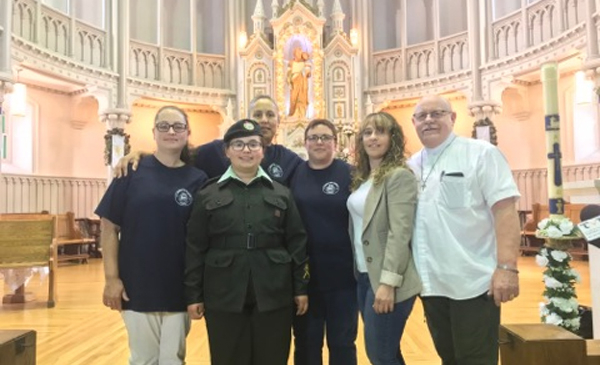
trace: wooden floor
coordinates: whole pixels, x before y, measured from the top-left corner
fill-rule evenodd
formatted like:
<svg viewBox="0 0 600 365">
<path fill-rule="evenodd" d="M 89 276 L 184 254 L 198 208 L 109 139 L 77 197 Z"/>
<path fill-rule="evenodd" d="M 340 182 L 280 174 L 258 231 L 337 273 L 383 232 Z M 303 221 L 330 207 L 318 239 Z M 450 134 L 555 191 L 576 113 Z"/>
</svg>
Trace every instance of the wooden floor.
<svg viewBox="0 0 600 365">
<path fill-rule="evenodd" d="M 28 287 L 41 301 L 20 305 L 0 305 L 0 329 L 33 329 L 37 331 L 37 365 L 115 365 L 126 364 L 128 356 L 126 333 L 119 313 L 109 310 L 101 304 L 101 295 L 103 287 L 103 273 L 101 260 L 91 260 L 89 264 L 61 266 L 58 271 L 58 301 L 55 308 L 47 309 L 42 301 L 47 293 L 47 284 L 34 277 Z M 521 296 L 511 303 L 502 307 L 502 323 L 539 323 L 538 304 L 542 299 L 542 269 L 536 265 L 532 257 L 522 257 L 519 264 L 521 272 Z M 409 365 L 431 365 L 439 363 L 425 324 L 421 304 L 417 301 L 402 341 L 402 350 Z M 203 321 L 195 321 L 188 339 L 187 365 L 209 364 L 207 338 Z M 574 261 L 573 266 L 578 269 L 582 277 L 582 282 L 578 287 L 578 294 L 581 304 L 591 304 L 588 265 L 586 261 Z M 369 365 L 364 349 L 362 336 L 360 333 L 357 341 L 360 365 Z M 4 284 L 4 293 L 8 291 Z M 323 356 L 327 358 L 326 349 Z"/>
</svg>

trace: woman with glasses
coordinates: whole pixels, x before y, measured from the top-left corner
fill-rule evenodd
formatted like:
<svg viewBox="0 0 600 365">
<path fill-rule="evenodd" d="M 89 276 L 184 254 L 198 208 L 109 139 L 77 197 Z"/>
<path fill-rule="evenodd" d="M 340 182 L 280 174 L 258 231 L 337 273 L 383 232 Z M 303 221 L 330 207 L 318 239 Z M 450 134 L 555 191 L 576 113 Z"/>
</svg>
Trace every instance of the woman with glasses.
<svg viewBox="0 0 600 365">
<path fill-rule="evenodd" d="M 231 164 L 222 176 L 214 179 L 197 194 L 188 226 L 185 279 L 185 290 L 188 312 L 193 319 L 206 318 L 212 365 L 286 365 L 290 347 L 293 314 L 304 315 L 308 306 L 307 289 L 308 273 L 306 249 L 306 234 L 299 214 L 290 191 L 272 179 L 260 166 L 263 155 L 263 142 L 261 128 L 254 120 L 244 119 L 233 124 L 224 135 L 225 153 Z"/>
<path fill-rule="evenodd" d="M 412 172 L 407 168 L 405 153 L 405 138 L 401 128 L 391 114 L 379 112 L 367 116 L 361 126 L 357 140 L 356 167 L 352 183 L 352 192 L 347 203 L 351 218 L 350 236 L 353 242 L 358 284 L 358 302 L 363 321 L 366 352 L 371 363 L 375 365 L 405 364 L 400 348 L 400 342 L 408 316 L 412 310 L 416 295 L 421 291 L 421 284 L 411 255 L 410 244 L 417 200 L 417 182 Z"/>
<path fill-rule="evenodd" d="M 348 231 L 348 211 L 346 207 L 346 201 L 350 193 L 351 166 L 343 161 L 335 158 L 337 144 L 336 127 L 332 122 L 326 119 L 315 119 L 310 122 L 305 130 L 305 145 L 309 160 L 299 165 L 291 181 L 290 187 L 307 231 L 311 273 L 311 277 L 308 287 L 310 306 L 306 316 L 296 317 L 295 328 L 296 343 L 295 354 L 296 364 L 322 364 L 322 350 L 326 333 L 330 365 L 357 365 L 355 340 L 357 335 L 358 309 L 356 297 L 356 281 L 354 276 L 352 248 Z"/>
<path fill-rule="evenodd" d="M 103 296 L 104 305 L 121 312 L 129 338 L 130 364 L 184 364 L 186 337 L 190 327 L 190 321 L 186 309 L 183 283 L 186 224 L 192 208 L 193 194 L 208 179 L 204 173 L 188 164 L 187 144 L 190 131 L 186 112 L 174 106 L 165 106 L 157 112 L 154 123 L 153 132 L 156 148 L 154 154 L 142 160 L 137 171 L 124 178 L 113 180 L 95 212 L 101 219 L 101 241 L 106 281 Z"/>
</svg>

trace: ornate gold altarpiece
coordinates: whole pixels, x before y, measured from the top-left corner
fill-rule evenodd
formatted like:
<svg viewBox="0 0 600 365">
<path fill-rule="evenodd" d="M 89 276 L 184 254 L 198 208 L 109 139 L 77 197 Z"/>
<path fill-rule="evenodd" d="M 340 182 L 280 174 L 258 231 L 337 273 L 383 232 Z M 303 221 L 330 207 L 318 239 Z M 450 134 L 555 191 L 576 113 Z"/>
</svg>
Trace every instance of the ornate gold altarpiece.
<svg viewBox="0 0 600 365">
<path fill-rule="evenodd" d="M 246 116 L 249 101 L 255 96 L 264 94 L 272 96 L 276 100 L 279 110 L 281 122 L 276 142 L 284 145 L 305 157 L 304 140 L 304 129 L 309 120 L 316 118 L 326 118 L 334 122 L 338 128 L 340 150 L 350 151 L 354 143 L 353 138 L 357 123 L 360 117 L 358 108 L 360 95 L 357 89 L 358 50 L 351 42 L 347 34 L 341 29 L 333 28 L 327 35 L 325 31 L 326 19 L 319 15 L 319 9 L 300 0 L 296 0 L 279 9 L 270 21 L 273 32 L 272 37 L 266 35 L 262 29 L 255 29 L 248 42 L 239 52 L 240 64 L 238 77 L 243 84 L 237 97 L 240 116 Z M 303 52 L 307 52 L 311 75 L 308 79 L 308 108 L 305 116 L 289 116 L 290 88 L 287 78 L 290 62 L 296 47 L 301 47 Z"/>
</svg>

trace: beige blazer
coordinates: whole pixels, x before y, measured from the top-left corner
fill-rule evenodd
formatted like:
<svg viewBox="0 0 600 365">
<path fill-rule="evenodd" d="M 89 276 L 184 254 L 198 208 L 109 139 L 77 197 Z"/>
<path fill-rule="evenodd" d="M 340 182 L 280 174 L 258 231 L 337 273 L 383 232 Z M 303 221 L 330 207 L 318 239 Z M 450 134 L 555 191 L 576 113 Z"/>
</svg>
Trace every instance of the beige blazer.
<svg viewBox="0 0 600 365">
<path fill-rule="evenodd" d="M 416 270 L 410 247 L 417 201 L 417 181 L 412 172 L 406 168 L 398 168 L 388 173 L 381 185 L 373 185 L 366 198 L 362 232 L 362 245 L 372 288 L 375 293 L 380 284 L 386 284 L 395 287 L 395 302 L 401 302 L 421 292 L 421 283 Z M 354 233 L 351 218 L 350 221 L 350 237 L 354 242 Z"/>
</svg>

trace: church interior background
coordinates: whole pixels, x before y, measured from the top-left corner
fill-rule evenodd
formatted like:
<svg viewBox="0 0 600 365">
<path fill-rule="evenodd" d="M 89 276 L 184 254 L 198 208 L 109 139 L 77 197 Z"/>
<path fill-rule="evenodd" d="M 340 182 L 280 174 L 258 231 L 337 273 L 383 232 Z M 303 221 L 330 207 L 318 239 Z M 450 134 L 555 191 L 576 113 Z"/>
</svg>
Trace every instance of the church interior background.
<svg viewBox="0 0 600 365">
<path fill-rule="evenodd" d="M 193 145 L 219 138 L 232 122 L 246 115 L 251 98 L 262 93 L 276 98 L 282 120 L 276 140 L 303 155 L 303 128 L 312 117 L 330 118 L 340 129 L 340 157 L 351 157 L 357 123 L 369 112 L 385 110 L 393 114 L 406 132 L 409 153 L 421 148 L 411 122 L 412 109 L 419 97 L 433 93 L 447 96 L 458 114 L 455 130 L 460 135 L 483 138 L 497 144 L 510 163 L 522 193 L 520 209 L 529 209 L 532 203 L 545 202 L 545 160 L 542 96 L 539 68 L 546 61 L 559 62 L 562 159 L 566 181 L 588 181 L 600 176 L 600 141 L 597 92 L 599 65 L 597 0 L 273 0 L 230 0 L 218 2 L 206 0 L 3 0 L 0 10 L 0 99 L 3 107 L 0 212 L 73 210 L 78 216 L 89 216 L 105 188 L 111 164 L 128 149 L 152 150 L 152 119 L 157 109 L 164 104 L 178 104 L 190 114 Z M 294 67 L 303 74 L 306 99 L 297 108 L 290 75 Z"/>
<path fill-rule="evenodd" d="M 153 150 L 152 123 L 157 109 L 170 103 L 182 107 L 190 117 L 191 144 L 198 145 L 220 138 L 234 121 L 247 116 L 249 100 L 266 93 L 276 100 L 281 118 L 276 141 L 304 156 L 304 127 L 313 118 L 332 119 L 339 132 L 339 157 L 351 160 L 358 123 L 369 113 L 384 110 L 394 115 L 406 135 L 409 155 L 422 148 L 411 121 L 414 105 L 425 95 L 440 94 L 449 99 L 458 116 L 454 129 L 458 135 L 484 139 L 497 145 L 508 161 L 522 196 L 517 205 L 524 219 L 534 203 L 547 204 L 547 157 L 544 124 L 544 109 L 540 67 L 547 62 L 557 62 L 560 75 L 558 85 L 564 199 L 574 203 L 600 203 L 594 183 L 600 178 L 600 0 L 138 0 L 0 0 L 0 213 L 47 212 L 54 214 L 73 212 L 76 217 L 93 217 L 93 211 L 112 178 L 112 165 L 129 150 Z"/>
</svg>

